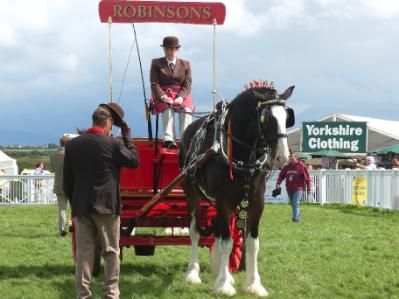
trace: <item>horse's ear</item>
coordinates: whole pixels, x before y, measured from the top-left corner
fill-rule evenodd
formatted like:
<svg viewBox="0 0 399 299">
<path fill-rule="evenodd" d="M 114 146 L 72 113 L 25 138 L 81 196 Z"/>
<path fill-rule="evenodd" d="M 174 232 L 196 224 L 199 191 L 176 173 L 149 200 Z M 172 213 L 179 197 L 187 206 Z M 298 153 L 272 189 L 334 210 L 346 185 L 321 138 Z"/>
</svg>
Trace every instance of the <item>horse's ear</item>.
<svg viewBox="0 0 399 299">
<path fill-rule="evenodd" d="M 292 94 L 293 91 L 295 87 L 296 86 L 292 86 L 288 88 L 280 95 L 279 94 L 279 98 L 283 100 L 287 100 Z"/>
</svg>

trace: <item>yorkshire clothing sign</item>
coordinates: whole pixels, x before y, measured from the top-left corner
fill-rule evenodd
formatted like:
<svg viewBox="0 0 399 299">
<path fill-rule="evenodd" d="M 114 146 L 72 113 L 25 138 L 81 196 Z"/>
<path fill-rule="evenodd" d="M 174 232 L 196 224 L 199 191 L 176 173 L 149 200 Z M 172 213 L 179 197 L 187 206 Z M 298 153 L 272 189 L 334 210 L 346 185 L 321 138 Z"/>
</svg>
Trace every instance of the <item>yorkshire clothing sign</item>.
<svg viewBox="0 0 399 299">
<path fill-rule="evenodd" d="M 327 149 L 333 149 L 343 153 L 367 153 L 367 122 L 303 122 L 302 127 L 302 147 L 301 151 L 310 153 Z"/>
</svg>

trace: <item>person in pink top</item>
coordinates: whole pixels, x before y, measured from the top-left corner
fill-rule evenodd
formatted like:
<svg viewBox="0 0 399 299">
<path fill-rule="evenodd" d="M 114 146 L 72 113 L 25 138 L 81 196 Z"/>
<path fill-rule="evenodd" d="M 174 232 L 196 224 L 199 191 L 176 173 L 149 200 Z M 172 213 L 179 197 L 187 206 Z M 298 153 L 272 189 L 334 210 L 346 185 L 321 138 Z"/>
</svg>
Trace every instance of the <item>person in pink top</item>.
<svg viewBox="0 0 399 299">
<path fill-rule="evenodd" d="M 292 209 L 293 216 L 292 217 L 292 221 L 297 222 L 301 221 L 300 207 L 300 203 L 305 187 L 309 192 L 312 187 L 311 183 L 311 179 L 306 165 L 296 157 L 295 153 L 290 151 L 290 156 L 289 163 L 283 167 L 280 173 L 278 178 L 276 187 L 279 188 L 281 183 L 285 178 L 286 182 L 286 187 Z"/>
</svg>

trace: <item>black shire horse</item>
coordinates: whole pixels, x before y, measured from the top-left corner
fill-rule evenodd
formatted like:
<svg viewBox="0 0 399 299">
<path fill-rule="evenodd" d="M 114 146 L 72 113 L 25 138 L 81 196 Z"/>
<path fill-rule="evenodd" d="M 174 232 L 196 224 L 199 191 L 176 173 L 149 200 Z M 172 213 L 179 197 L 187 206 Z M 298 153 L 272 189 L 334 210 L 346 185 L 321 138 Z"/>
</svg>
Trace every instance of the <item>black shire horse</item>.
<svg viewBox="0 0 399 299">
<path fill-rule="evenodd" d="M 283 94 L 278 94 L 274 87 L 266 83 L 257 87 L 251 87 L 241 93 L 230 103 L 224 102 L 219 103 L 217 111 L 206 118 L 199 119 L 187 127 L 181 139 L 180 148 L 180 167 L 187 165 L 195 159 L 212 147 L 216 153 L 183 182 L 183 187 L 186 194 L 188 209 L 191 221 L 190 230 L 190 236 L 192 244 L 192 253 L 186 276 L 186 281 L 195 284 L 202 283 L 199 275 L 200 269 L 198 259 L 198 243 L 200 236 L 200 230 L 196 220 L 200 199 L 206 197 L 214 201 L 217 209 L 217 216 L 214 220 L 214 228 L 215 242 L 212 257 L 212 265 L 215 281 L 214 292 L 231 296 L 236 292 L 233 286 L 234 281 L 232 276 L 229 272 L 229 258 L 232 248 L 232 242 L 229 229 L 229 223 L 233 213 L 237 213 L 237 225 L 245 228 L 246 258 L 246 279 L 243 291 L 265 297 L 268 293 L 261 283 L 257 265 L 257 256 L 259 249 L 258 228 L 264 205 L 265 178 L 273 163 L 280 168 L 287 163 L 289 155 L 287 140 L 286 128 L 294 125 L 294 114 L 291 108 L 286 107 L 286 102 L 293 92 L 294 86 L 290 87 Z"/>
</svg>

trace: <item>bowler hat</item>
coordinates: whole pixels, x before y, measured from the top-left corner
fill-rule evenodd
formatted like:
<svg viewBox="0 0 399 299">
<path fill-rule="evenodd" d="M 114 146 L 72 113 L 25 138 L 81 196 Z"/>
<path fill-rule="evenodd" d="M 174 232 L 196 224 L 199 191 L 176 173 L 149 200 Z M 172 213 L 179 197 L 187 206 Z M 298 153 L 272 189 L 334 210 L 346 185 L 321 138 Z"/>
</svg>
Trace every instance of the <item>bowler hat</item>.
<svg viewBox="0 0 399 299">
<path fill-rule="evenodd" d="M 113 121 L 115 126 L 121 127 L 122 123 L 123 123 L 124 111 L 121 106 L 116 103 L 111 102 L 111 103 L 106 104 L 104 103 L 99 105 L 99 106 L 103 106 L 108 108 L 110 111 L 112 115 Z"/>
<path fill-rule="evenodd" d="M 168 48 L 180 48 L 179 41 L 177 37 L 172 36 L 168 36 L 163 39 L 163 45 L 162 43 L 161 47 Z"/>
</svg>

